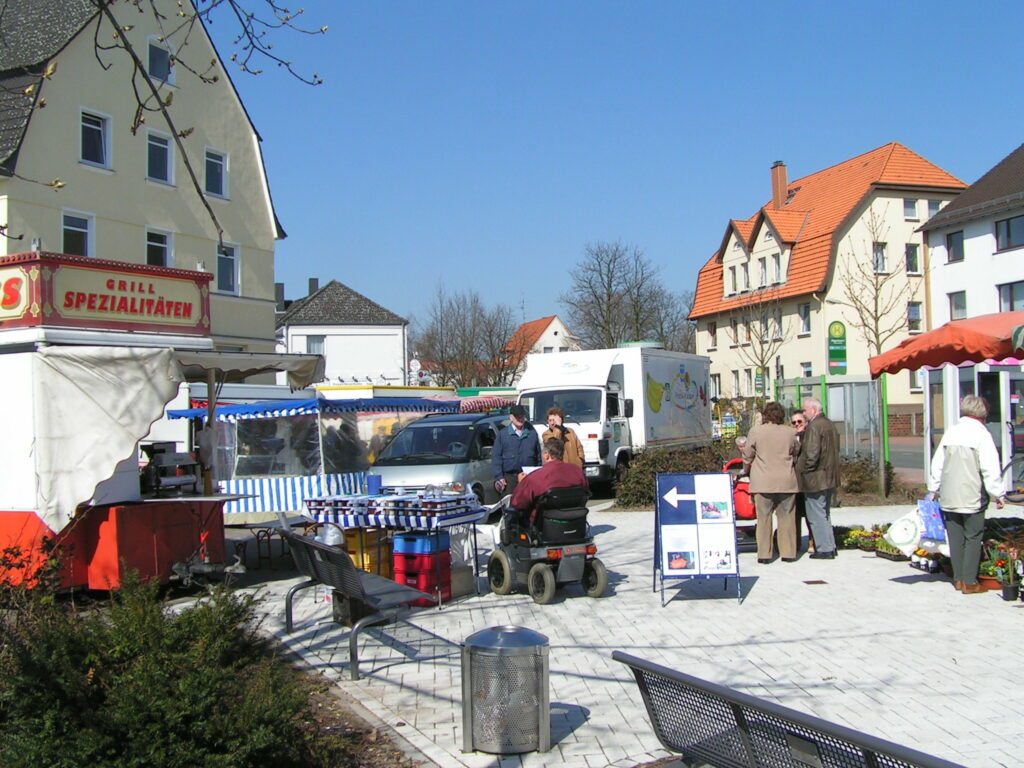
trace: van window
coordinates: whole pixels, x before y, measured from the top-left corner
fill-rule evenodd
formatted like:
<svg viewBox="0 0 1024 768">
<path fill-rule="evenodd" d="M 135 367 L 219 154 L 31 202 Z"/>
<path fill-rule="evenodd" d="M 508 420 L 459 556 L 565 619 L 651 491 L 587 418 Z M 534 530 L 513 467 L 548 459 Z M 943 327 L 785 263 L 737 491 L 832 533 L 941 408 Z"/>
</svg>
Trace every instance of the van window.
<svg viewBox="0 0 1024 768">
<path fill-rule="evenodd" d="M 547 410 L 552 407 L 559 407 L 566 413 L 566 421 L 577 422 L 598 421 L 601 417 L 601 390 L 570 389 L 526 393 L 522 396 L 521 402 L 527 410 L 531 420 L 536 424 L 545 424 Z"/>
<path fill-rule="evenodd" d="M 419 460 L 430 462 L 439 461 L 466 460 L 476 439 L 476 426 L 469 423 L 447 423 L 439 424 L 428 419 L 412 423 L 404 429 L 390 442 L 382 450 L 376 464 L 382 465 L 402 463 L 414 463 Z"/>
</svg>

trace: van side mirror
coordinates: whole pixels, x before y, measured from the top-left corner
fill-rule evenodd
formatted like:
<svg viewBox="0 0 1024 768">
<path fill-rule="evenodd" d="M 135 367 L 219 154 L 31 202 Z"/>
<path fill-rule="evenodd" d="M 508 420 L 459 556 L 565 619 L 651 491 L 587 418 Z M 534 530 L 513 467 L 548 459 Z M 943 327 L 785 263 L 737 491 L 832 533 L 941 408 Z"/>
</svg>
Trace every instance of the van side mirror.
<svg viewBox="0 0 1024 768">
<path fill-rule="evenodd" d="M 627 418 L 632 418 L 634 414 L 633 399 L 624 399 L 624 416 Z"/>
</svg>

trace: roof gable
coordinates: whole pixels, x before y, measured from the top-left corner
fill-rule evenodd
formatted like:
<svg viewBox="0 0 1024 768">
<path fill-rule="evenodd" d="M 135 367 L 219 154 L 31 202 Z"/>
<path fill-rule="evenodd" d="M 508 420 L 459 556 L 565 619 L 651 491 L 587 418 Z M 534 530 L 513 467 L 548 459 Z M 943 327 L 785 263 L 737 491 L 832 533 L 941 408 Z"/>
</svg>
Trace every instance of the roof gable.
<svg viewBox="0 0 1024 768">
<path fill-rule="evenodd" d="M 506 350 L 520 352 L 524 355 L 533 347 L 557 316 L 548 316 L 521 324 L 512 335 L 506 345 Z"/>
<path fill-rule="evenodd" d="M 753 231 L 761 223 L 760 216 L 766 217 L 784 242 L 792 243 L 786 282 L 779 290 L 779 299 L 825 289 L 838 236 L 843 225 L 875 188 L 887 187 L 929 188 L 946 191 L 960 190 L 965 186 L 963 182 L 900 144 L 893 142 L 876 149 L 788 183 L 785 205 L 776 209 L 770 201 L 751 219 Z M 749 293 L 725 298 L 719 251 L 699 272 L 691 319 L 750 304 Z"/>
<path fill-rule="evenodd" d="M 1024 202 L 1024 144 L 1022 144 L 966 189 L 925 224 L 921 229 L 928 230 L 998 213 L 1011 208 L 1020 207 Z"/>
<path fill-rule="evenodd" d="M 312 294 L 296 301 L 277 319 L 276 324 L 278 328 L 288 325 L 406 325 L 408 321 L 334 279 L 330 282 Z"/>
</svg>

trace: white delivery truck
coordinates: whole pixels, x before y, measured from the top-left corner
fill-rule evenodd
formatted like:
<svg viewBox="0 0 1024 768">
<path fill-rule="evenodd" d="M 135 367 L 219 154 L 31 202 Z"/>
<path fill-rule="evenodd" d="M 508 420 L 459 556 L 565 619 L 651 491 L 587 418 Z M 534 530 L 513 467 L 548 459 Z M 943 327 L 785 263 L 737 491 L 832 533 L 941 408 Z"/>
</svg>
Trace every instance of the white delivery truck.
<svg viewBox="0 0 1024 768">
<path fill-rule="evenodd" d="M 576 432 L 584 447 L 586 475 L 593 481 L 606 482 L 620 478 L 637 451 L 650 447 L 673 447 L 708 444 L 712 438 L 711 414 L 708 398 L 710 358 L 666 350 L 658 346 L 643 344 L 610 349 L 529 355 L 525 372 L 519 384 L 518 402 L 526 408 L 530 420 L 542 434 L 546 429 L 546 412 L 555 405 L 564 411 L 566 424 Z"/>
</svg>

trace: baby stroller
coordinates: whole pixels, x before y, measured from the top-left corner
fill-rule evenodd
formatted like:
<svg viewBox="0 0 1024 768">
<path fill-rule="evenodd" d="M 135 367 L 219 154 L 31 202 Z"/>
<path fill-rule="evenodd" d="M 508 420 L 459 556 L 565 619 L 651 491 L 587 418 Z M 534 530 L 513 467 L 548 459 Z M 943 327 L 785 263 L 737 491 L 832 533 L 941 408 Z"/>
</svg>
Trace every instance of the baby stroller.
<svg viewBox="0 0 1024 768">
<path fill-rule="evenodd" d="M 732 476 L 734 509 L 737 524 L 737 528 L 741 528 L 740 520 L 756 521 L 756 510 L 749 489 L 749 477 L 743 473 L 743 458 L 737 458 L 729 461 L 724 465 L 723 472 L 728 472 Z"/>
<path fill-rule="evenodd" d="M 604 594 L 608 583 L 607 572 L 602 562 L 595 557 L 597 550 L 589 531 L 586 503 L 590 493 L 584 488 L 552 488 L 539 498 L 535 517 L 532 521 L 515 510 L 505 509 L 501 524 L 500 542 L 496 544 L 488 562 L 487 571 L 490 590 L 499 595 L 507 595 L 517 586 L 524 586 L 537 604 L 549 604 L 553 599 L 557 585 L 580 582 L 587 596 L 596 598 Z"/>
</svg>

